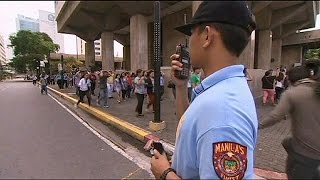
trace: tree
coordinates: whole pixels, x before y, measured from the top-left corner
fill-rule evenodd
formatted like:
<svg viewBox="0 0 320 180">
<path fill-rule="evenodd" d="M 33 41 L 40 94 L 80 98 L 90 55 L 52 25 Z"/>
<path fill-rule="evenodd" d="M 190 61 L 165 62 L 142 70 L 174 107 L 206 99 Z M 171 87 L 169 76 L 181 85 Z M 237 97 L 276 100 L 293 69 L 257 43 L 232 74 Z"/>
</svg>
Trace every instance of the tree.
<svg viewBox="0 0 320 180">
<path fill-rule="evenodd" d="M 320 59 L 320 48 L 316 49 L 309 49 L 307 50 L 305 55 L 305 59 L 309 60 L 312 59 Z"/>
<path fill-rule="evenodd" d="M 10 35 L 9 39 L 11 43 L 8 47 L 12 47 L 15 56 L 12 60 L 11 66 L 15 68 L 19 72 L 24 72 L 28 69 L 32 70 L 36 69 L 39 65 L 39 61 L 44 60 L 45 55 L 49 55 L 49 53 L 53 52 L 57 52 L 59 49 L 59 45 L 54 43 L 50 37 L 46 33 L 40 32 L 34 32 L 23 30 L 21 30 L 15 34 Z"/>
<path fill-rule="evenodd" d="M 64 71 L 69 72 L 71 72 L 74 67 L 82 67 L 83 65 L 83 63 L 79 60 L 78 60 L 73 57 L 69 57 L 65 59 L 64 62 Z"/>
<path fill-rule="evenodd" d="M 83 66 L 83 62 L 79 61 L 81 60 L 76 60 L 76 59 L 72 57 L 69 57 L 64 59 L 64 71 L 66 72 L 70 72 L 74 69 L 73 68 L 77 67 L 81 67 Z M 52 74 L 57 74 L 58 72 L 58 64 L 61 62 L 59 61 L 51 61 L 50 64 L 50 70 Z"/>
</svg>

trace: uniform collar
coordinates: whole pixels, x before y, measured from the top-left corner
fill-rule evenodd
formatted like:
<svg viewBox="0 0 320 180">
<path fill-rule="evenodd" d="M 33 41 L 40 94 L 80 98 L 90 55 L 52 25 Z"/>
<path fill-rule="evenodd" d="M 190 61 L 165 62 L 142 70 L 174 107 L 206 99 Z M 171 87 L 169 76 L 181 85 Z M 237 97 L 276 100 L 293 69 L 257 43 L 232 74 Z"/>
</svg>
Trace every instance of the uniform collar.
<svg viewBox="0 0 320 180">
<path fill-rule="evenodd" d="M 234 77 L 245 77 L 244 72 L 243 74 L 244 66 L 242 65 L 232 65 L 219 70 L 207 77 L 196 87 L 193 90 L 193 96 L 192 100 L 199 95 L 211 87 L 220 82 L 227 79 Z"/>
</svg>

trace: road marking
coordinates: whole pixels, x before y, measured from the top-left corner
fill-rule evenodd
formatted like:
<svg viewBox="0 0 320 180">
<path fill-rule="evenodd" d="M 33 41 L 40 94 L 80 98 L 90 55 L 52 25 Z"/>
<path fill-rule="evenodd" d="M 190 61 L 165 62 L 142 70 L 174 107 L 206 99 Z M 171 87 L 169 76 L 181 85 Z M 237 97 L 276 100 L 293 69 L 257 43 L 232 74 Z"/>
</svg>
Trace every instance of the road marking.
<svg viewBox="0 0 320 180">
<path fill-rule="evenodd" d="M 49 94 L 47 95 L 52 98 L 55 101 L 64 109 L 68 112 L 83 125 L 87 128 L 94 134 L 108 145 L 113 149 L 131 161 L 137 165 L 140 169 L 144 169 L 145 170 L 149 173 L 150 177 L 153 177 L 152 173 L 149 168 L 146 167 L 146 166 L 139 162 L 140 161 L 130 156 L 124 151 L 120 148 L 112 143 L 112 142 L 101 135 L 100 134 L 100 133 L 93 129 L 89 124 L 84 121 L 77 115 L 70 110 L 64 105 L 57 100 L 56 98 Z"/>
</svg>

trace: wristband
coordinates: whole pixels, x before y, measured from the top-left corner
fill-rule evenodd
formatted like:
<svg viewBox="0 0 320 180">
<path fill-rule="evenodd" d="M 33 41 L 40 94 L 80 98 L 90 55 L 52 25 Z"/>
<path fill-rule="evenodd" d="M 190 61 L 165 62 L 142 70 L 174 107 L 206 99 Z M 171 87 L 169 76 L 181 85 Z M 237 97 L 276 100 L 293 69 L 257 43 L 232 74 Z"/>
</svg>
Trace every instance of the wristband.
<svg viewBox="0 0 320 180">
<path fill-rule="evenodd" d="M 165 170 L 160 177 L 160 180 L 166 180 L 166 176 L 167 176 L 169 172 L 173 172 L 176 173 L 176 172 L 173 168 L 169 168 Z"/>
</svg>

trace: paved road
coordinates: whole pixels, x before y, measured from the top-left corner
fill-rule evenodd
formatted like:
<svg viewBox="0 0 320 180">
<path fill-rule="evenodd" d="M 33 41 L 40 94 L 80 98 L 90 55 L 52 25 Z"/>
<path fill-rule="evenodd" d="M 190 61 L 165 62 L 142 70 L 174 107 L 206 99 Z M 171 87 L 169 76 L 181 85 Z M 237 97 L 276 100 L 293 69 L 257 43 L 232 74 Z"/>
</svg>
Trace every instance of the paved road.
<svg viewBox="0 0 320 180">
<path fill-rule="evenodd" d="M 26 83 L 20 82 L 0 82 L 0 178 L 12 178 L 16 179 L 25 178 L 46 178 L 51 179 L 55 178 L 72 179 L 86 178 L 84 179 L 106 178 L 118 179 L 127 177 L 131 174 L 140 171 L 140 178 L 151 178 L 145 170 L 141 170 L 136 164 L 129 160 L 113 149 L 95 135 L 64 109 L 48 96 L 40 94 L 39 88 L 34 86 L 30 82 Z"/>
</svg>

